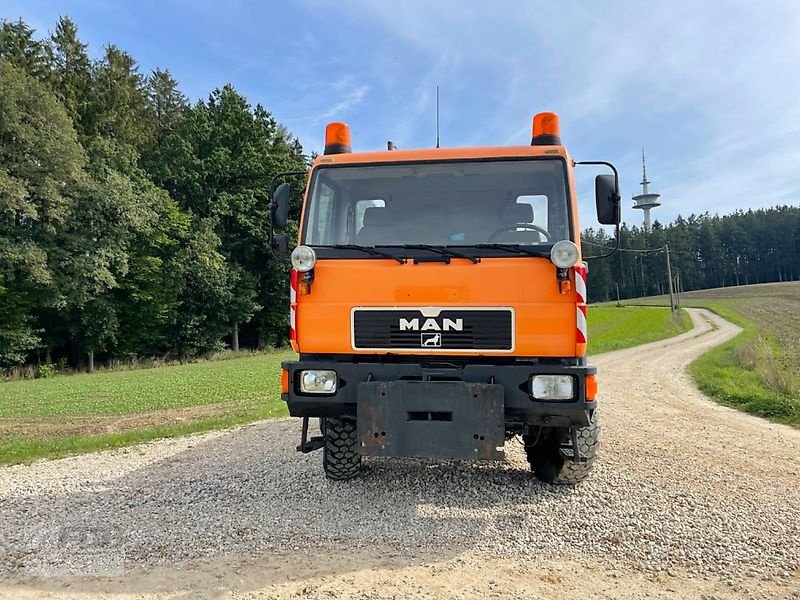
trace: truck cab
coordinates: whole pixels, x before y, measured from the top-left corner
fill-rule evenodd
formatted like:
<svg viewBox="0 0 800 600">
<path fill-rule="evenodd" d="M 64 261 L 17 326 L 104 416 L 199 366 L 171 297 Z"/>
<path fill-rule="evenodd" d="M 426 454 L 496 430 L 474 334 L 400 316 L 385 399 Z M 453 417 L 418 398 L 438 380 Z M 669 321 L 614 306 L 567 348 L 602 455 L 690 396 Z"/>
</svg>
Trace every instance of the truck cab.
<svg viewBox="0 0 800 600">
<path fill-rule="evenodd" d="M 446 148 L 352 153 L 348 126 L 340 122 L 327 125 L 325 149 L 309 170 L 296 245 L 291 254 L 290 341 L 299 358 L 282 363 L 282 395 L 291 415 L 304 419 L 300 451 L 322 448 L 324 473 L 331 479 L 348 479 L 358 475 L 363 457 L 424 457 L 440 459 L 503 460 L 505 441 L 521 435 L 533 473 L 546 482 L 576 483 L 587 476 L 596 456 L 599 434 L 596 370 L 587 362 L 586 267 L 582 259 L 572 158 L 561 143 L 556 113 L 539 113 L 533 118 L 532 145 L 516 147 Z M 619 191 L 616 172 L 596 178 L 598 218 L 605 223 L 619 222 Z M 271 207 L 274 227 L 287 225 L 288 182 L 276 188 Z M 320 419 L 320 435 L 308 438 L 309 417 Z M 285 240 L 273 235 L 273 246 L 286 248 Z"/>
</svg>

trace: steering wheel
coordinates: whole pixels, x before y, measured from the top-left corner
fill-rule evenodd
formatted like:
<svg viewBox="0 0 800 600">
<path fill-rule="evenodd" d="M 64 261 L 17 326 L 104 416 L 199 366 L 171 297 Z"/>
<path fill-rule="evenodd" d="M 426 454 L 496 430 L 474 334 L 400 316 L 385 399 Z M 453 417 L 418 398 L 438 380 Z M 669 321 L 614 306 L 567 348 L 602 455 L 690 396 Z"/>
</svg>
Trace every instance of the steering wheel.
<svg viewBox="0 0 800 600">
<path fill-rule="evenodd" d="M 525 223 L 519 223 L 514 225 L 503 227 L 494 231 L 488 238 L 488 242 L 493 242 L 496 237 L 500 234 L 507 231 L 514 231 L 519 229 L 523 229 L 529 231 L 535 231 L 543 235 L 545 239 L 545 242 L 550 242 L 551 237 L 548 231 L 537 225 Z"/>
</svg>

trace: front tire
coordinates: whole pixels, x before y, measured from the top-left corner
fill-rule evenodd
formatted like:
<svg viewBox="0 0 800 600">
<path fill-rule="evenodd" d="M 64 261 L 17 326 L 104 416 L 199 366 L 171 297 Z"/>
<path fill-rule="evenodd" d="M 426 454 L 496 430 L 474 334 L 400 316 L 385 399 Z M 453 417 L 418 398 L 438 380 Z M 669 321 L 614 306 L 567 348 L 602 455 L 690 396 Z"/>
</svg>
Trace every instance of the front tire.
<svg viewBox="0 0 800 600">
<path fill-rule="evenodd" d="M 573 462 L 573 450 L 569 430 L 555 429 L 537 434 L 523 436 L 528 461 L 535 476 L 543 482 L 565 485 L 574 485 L 587 478 L 593 466 L 599 445 L 600 429 L 596 409 L 592 414 L 589 425 L 577 429 L 578 446 L 581 456 L 585 458 L 585 462 Z"/>
<path fill-rule="evenodd" d="M 361 467 L 361 456 L 358 451 L 358 445 L 357 426 L 355 421 L 350 419 L 326 418 L 322 427 L 325 444 L 323 451 L 323 466 L 327 479 L 342 481 L 353 479 L 359 472 Z"/>
</svg>

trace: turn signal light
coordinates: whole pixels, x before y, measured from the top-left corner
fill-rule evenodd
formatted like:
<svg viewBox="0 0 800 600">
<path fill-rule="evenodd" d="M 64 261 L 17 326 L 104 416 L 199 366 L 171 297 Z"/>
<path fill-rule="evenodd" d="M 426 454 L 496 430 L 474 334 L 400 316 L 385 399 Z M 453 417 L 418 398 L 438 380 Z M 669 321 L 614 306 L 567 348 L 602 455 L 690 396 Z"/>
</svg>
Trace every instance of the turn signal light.
<svg viewBox="0 0 800 600">
<path fill-rule="evenodd" d="M 537 114 L 533 117 L 531 145 L 561 145 L 559 119 L 558 115 L 553 112 L 543 112 Z"/>
<path fill-rule="evenodd" d="M 281 374 L 281 391 L 284 395 L 289 393 L 289 371 L 285 369 L 282 369 Z"/>
<path fill-rule="evenodd" d="M 330 154 L 351 153 L 351 139 L 349 126 L 345 123 L 337 122 L 327 124 L 326 129 L 324 154 Z"/>
<path fill-rule="evenodd" d="M 298 282 L 297 293 L 300 296 L 311 295 L 311 282 L 305 280 Z"/>
<path fill-rule="evenodd" d="M 594 401 L 598 390 L 598 385 L 596 375 L 587 375 L 585 378 L 585 391 L 586 401 Z"/>
</svg>

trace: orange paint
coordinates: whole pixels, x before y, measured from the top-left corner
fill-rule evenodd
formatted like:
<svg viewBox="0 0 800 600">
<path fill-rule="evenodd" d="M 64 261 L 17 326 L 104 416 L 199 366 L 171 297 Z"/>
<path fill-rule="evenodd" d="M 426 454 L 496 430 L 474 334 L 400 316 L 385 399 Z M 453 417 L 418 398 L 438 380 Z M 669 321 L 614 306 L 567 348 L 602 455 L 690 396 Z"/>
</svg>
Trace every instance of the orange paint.
<svg viewBox="0 0 800 600">
<path fill-rule="evenodd" d="M 531 257 L 483 258 L 479 264 L 456 258 L 449 265 L 438 262 L 415 264 L 411 260 L 402 265 L 391 259 L 319 259 L 314 269 L 314 284 L 310 294 L 297 296 L 297 343 L 291 344 L 297 352 L 327 354 L 390 354 L 423 355 L 431 353 L 422 348 L 384 352 L 374 350 L 354 351 L 351 330 L 351 312 L 354 307 L 513 307 L 515 314 L 515 338 L 513 351 L 487 351 L 459 352 L 459 355 L 539 357 L 565 357 L 584 356 L 587 344 L 576 342 L 576 288 L 570 281 L 562 289 L 557 279 L 555 266 L 547 258 Z M 567 166 L 567 181 L 574 239 L 580 251 L 578 213 L 572 160 L 563 146 L 518 146 L 511 147 L 443 148 L 328 154 L 316 157 L 311 171 L 319 165 L 394 163 L 440 160 L 543 157 L 565 159 Z M 558 132 L 558 117 L 553 113 L 540 113 L 556 119 L 540 117 L 542 132 Z M 310 191 L 307 186 L 300 223 L 305 223 L 305 212 Z"/>
<path fill-rule="evenodd" d="M 476 351 L 459 355 L 511 355 L 531 357 L 566 357 L 575 355 L 575 294 L 560 294 L 555 267 L 547 258 L 484 258 L 477 264 L 455 258 L 449 265 L 441 263 L 401 264 L 389 259 L 319 259 L 315 267 L 315 279 L 312 295 L 298 297 L 298 312 L 299 351 L 306 353 L 381 354 L 376 350 L 359 351 L 353 350 L 351 336 L 351 309 L 360 306 L 419 307 L 430 306 L 461 307 L 511 306 L 515 312 L 515 347 L 513 351 Z M 391 354 L 427 354 L 423 348 L 406 350 L 393 350 Z"/>
</svg>

